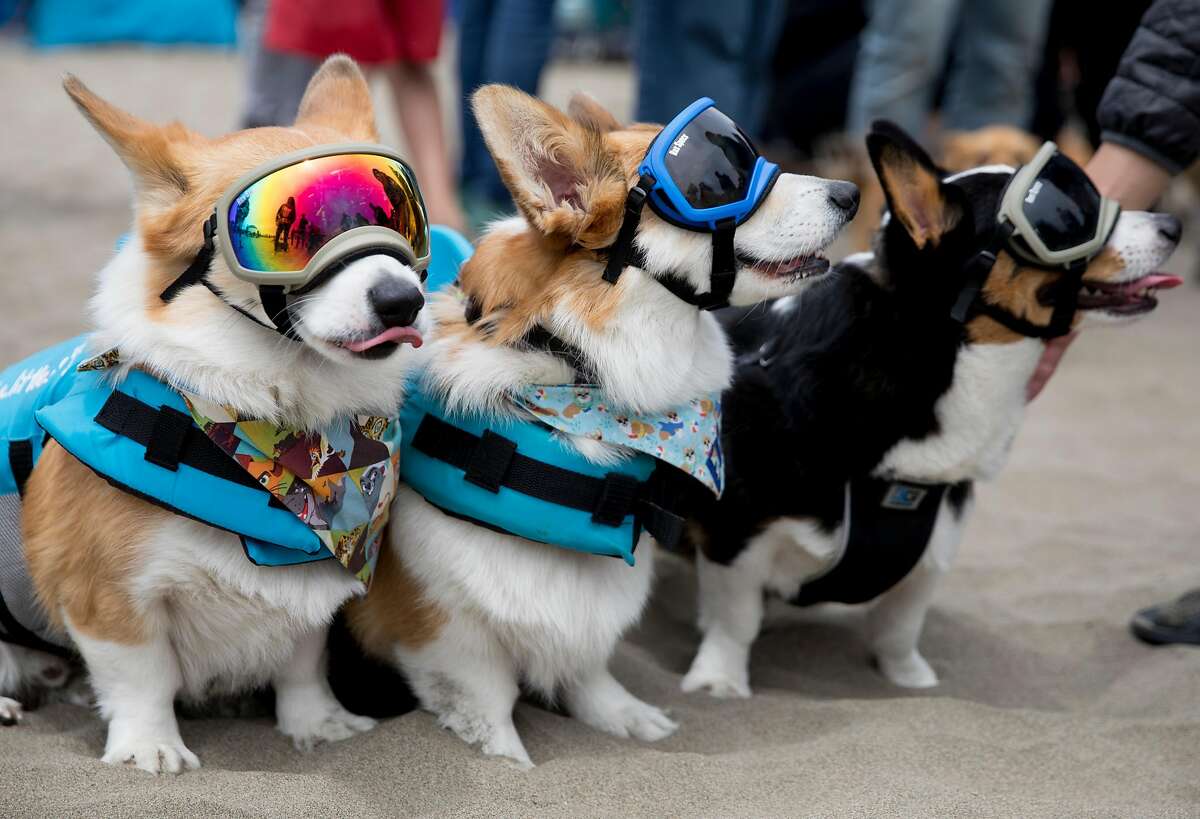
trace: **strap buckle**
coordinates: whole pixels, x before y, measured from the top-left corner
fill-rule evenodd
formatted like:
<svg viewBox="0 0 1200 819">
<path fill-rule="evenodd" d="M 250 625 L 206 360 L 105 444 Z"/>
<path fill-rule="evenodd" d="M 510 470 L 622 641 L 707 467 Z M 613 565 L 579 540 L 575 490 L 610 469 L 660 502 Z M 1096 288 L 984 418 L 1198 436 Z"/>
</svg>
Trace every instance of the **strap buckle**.
<svg viewBox="0 0 1200 819">
<path fill-rule="evenodd" d="M 640 485 L 636 478 L 618 473 L 609 473 L 605 476 L 591 521 L 604 526 L 618 527 L 632 511 Z"/>
</svg>

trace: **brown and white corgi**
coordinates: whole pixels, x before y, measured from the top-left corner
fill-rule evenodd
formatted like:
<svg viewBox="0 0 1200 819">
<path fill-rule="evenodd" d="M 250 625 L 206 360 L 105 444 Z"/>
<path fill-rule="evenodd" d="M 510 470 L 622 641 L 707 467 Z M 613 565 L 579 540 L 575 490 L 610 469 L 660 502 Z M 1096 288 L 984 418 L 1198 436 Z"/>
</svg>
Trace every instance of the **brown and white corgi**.
<svg viewBox="0 0 1200 819">
<path fill-rule="evenodd" d="M 261 567 L 248 561 L 237 536 L 164 509 L 116 488 L 51 441 L 28 479 L 23 504 L 23 533 L 28 569 L 45 610 L 82 656 L 108 729 L 103 761 L 171 774 L 200 764 L 180 735 L 173 703 L 270 684 L 275 688 L 278 728 L 300 748 L 351 736 L 372 727 L 374 721 L 349 713 L 336 701 L 325 680 L 324 656 L 327 626 L 338 609 L 365 586 L 334 559 L 285 567 Z M 139 369 L 249 416 L 313 430 L 356 414 L 395 415 L 412 355 L 397 344 L 387 355 L 354 353 L 337 342 L 366 337 L 390 326 L 371 292 L 380 285 L 402 283 L 419 294 L 420 275 L 389 254 L 358 257 L 288 307 L 298 340 L 286 339 L 238 314 L 203 286 L 189 286 L 167 304 L 159 296 L 196 254 L 204 225 L 222 192 L 245 172 L 275 157 L 319 145 L 378 140 L 368 86 L 354 62 L 334 56 L 313 76 L 293 127 L 251 129 L 211 140 L 178 124 L 160 126 L 146 122 L 99 98 L 72 76 L 65 81 L 66 91 L 128 167 L 133 177 L 135 218 L 130 239 L 101 273 L 92 306 L 94 351 L 120 348 L 113 379 Z M 235 277 L 218 253 L 207 278 L 225 299 L 262 321 L 269 320 L 254 286 Z M 410 323 L 417 332 L 428 328 L 427 310 Z M 0 663 L 27 656 L 6 651 Z"/>
<path fill-rule="evenodd" d="M 663 413 L 728 384 L 732 355 L 716 318 L 670 293 L 658 280 L 669 274 L 685 278 L 697 293 L 707 292 L 712 264 L 711 236 L 682 229 L 646 211 L 635 236 L 644 266 L 631 266 L 614 286 L 603 280 L 604 256 L 596 251 L 613 244 L 638 165 L 659 128 L 646 125 L 623 126 L 591 99 L 576 96 L 567 114 L 507 86 L 488 86 L 475 93 L 474 109 L 487 143 L 521 215 L 491 226 L 461 270 L 459 289 L 434 297 L 432 306 L 439 328 L 423 378 L 453 410 L 527 417 L 508 397 L 528 384 L 570 384 L 581 357 L 612 405 Z M 348 608 L 349 624 L 368 653 L 397 664 L 411 682 L 422 705 L 464 740 L 527 767 L 532 762 L 512 722 L 512 710 L 522 688 L 562 705 L 574 718 L 617 736 L 657 741 L 677 729 L 666 713 L 631 694 L 608 672 L 607 663 L 621 634 L 637 620 L 647 598 L 653 573 L 653 542 L 643 533 L 635 564 L 525 540 L 445 514 L 404 486 L 395 503 L 389 542 L 370 595 Z M 828 267 L 813 260 L 852 216 L 857 195 L 847 183 L 783 174 L 760 207 L 736 231 L 737 276 L 731 299 L 743 305 L 799 291 L 812 269 Z M 627 448 L 577 435 L 562 438 L 594 463 L 611 464 L 628 456 Z M 547 332 L 571 347 L 570 356 L 530 341 Z"/>
</svg>

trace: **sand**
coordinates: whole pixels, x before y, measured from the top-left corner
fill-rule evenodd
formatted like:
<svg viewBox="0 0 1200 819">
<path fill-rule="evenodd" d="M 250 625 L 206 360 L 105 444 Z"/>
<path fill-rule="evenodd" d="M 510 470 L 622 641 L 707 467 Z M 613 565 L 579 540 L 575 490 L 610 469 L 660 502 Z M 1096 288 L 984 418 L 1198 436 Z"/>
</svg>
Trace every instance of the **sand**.
<svg viewBox="0 0 1200 819">
<path fill-rule="evenodd" d="M 653 746 L 609 737 L 534 704 L 520 704 L 515 718 L 537 768 L 523 773 L 470 749 L 421 712 L 384 722 L 370 735 L 300 754 L 264 719 L 184 720 L 181 732 L 205 768 L 174 779 L 101 765 L 104 725 L 85 709 L 60 704 L 34 711 L 20 727 L 0 729 L 0 816 L 389 816 L 401 814 L 469 816 L 1200 816 L 1200 649 L 1144 647 L 1125 626 L 1131 611 L 1200 583 L 1200 422 L 1200 289 L 1192 286 L 1167 295 L 1159 313 L 1134 328 L 1094 333 L 1078 343 L 1047 393 L 1035 403 L 1003 477 L 983 488 L 957 564 L 939 591 L 921 645 L 943 682 L 929 692 L 907 693 L 890 686 L 869 667 L 858 610 L 834 607 L 803 612 L 775 603 L 752 658 L 753 700 L 719 701 L 677 690 L 699 640 L 692 626 L 695 574 L 682 560 L 663 557 L 655 596 L 640 627 L 619 647 L 612 668 L 636 695 L 669 708 L 682 725 L 677 735 Z M 1 342 L 8 362 L 81 329 L 92 276 L 129 222 L 127 190 L 119 164 L 69 107 L 56 84 L 64 68 L 78 72 L 98 90 L 148 115 L 181 118 L 212 134 L 233 126 L 238 102 L 236 66 L 230 55 L 134 50 L 32 54 L 0 42 L 0 99 L 5 100 L 0 155 Z M 627 111 L 629 79 L 619 72 L 572 68 L 551 76 L 553 93 L 596 85 Z"/>
</svg>

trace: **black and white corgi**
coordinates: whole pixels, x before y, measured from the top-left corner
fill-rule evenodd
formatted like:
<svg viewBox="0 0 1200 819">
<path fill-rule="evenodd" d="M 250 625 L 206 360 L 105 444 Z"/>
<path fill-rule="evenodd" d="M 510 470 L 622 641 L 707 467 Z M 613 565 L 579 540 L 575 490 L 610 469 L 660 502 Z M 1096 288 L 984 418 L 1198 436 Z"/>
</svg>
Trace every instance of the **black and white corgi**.
<svg viewBox="0 0 1200 819">
<path fill-rule="evenodd" d="M 1024 414 L 1027 385 L 1045 344 L 982 314 L 962 324 L 950 317 L 968 264 L 994 233 L 997 206 L 1014 168 L 994 165 L 947 176 L 922 149 L 895 128 L 880 123 L 868 138 L 869 151 L 889 204 L 873 253 L 850 257 L 816 287 L 763 309 L 724 316 L 740 354 L 732 388 L 725 393 L 724 445 L 729 483 L 722 499 L 699 516 L 691 530 L 698 549 L 700 647 L 681 688 L 726 697 L 749 697 L 748 656 L 763 617 L 764 591 L 800 604 L 874 601 L 868 617 L 871 648 L 884 675 L 898 686 L 933 687 L 939 680 L 917 646 L 936 583 L 952 562 L 971 503 L 972 481 L 995 477 L 1005 461 Z M 1122 212 L 1107 245 L 1086 269 L 1073 326 L 1125 323 L 1154 309 L 1153 290 L 1178 285 L 1179 279 L 1152 272 L 1172 253 L 1181 232 L 1174 217 L 1140 212 Z M 1053 311 L 1048 286 L 1059 274 L 1026 265 L 1001 251 L 982 290 L 986 302 L 1036 326 L 1048 325 Z"/>
</svg>

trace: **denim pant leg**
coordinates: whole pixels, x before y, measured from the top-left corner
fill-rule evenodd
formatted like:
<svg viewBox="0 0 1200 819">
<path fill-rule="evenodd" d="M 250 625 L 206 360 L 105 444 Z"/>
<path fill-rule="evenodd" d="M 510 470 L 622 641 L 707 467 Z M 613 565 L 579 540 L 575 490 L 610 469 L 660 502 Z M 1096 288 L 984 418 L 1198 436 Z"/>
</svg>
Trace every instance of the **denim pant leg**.
<svg viewBox="0 0 1200 819">
<path fill-rule="evenodd" d="M 536 95 L 541 74 L 548 59 L 553 40 L 553 0 L 463 0 L 459 62 L 463 96 L 461 112 L 463 133 L 462 183 L 469 191 L 499 202 L 506 202 L 509 198 L 480 133 L 469 106 L 469 96 L 480 84 L 503 83 Z"/>
<path fill-rule="evenodd" d="M 959 14 L 961 0 L 874 0 L 870 4 L 870 19 L 863 33 L 850 94 L 847 129 L 852 134 L 865 133 L 876 118 L 890 119 L 919 140 L 924 136 L 937 82 L 945 63 L 949 41 Z"/>
<path fill-rule="evenodd" d="M 266 0 L 253 0 L 247 4 L 239 36 L 246 72 L 247 91 L 240 126 L 245 128 L 275 125 L 284 126 L 291 125 L 294 121 L 307 84 L 319 65 L 319 61 L 297 54 L 278 52 L 267 49 L 263 43 L 266 9 Z"/>
<path fill-rule="evenodd" d="M 1052 0 L 965 0 L 960 35 L 948 81 L 943 109 L 945 126 L 950 129 L 970 130 L 997 123 L 1028 129 L 1031 125 L 1034 103 L 1034 83 L 1041 65 Z M 1095 13 L 1102 13 L 1098 5 Z"/>
<path fill-rule="evenodd" d="M 759 132 L 769 93 L 770 65 L 786 12 L 786 0 L 640 0 L 635 6 L 635 37 L 638 78 L 636 117 L 639 121 L 665 123 L 686 106 L 701 96 L 713 97 L 719 107 L 751 135 Z"/>
</svg>

